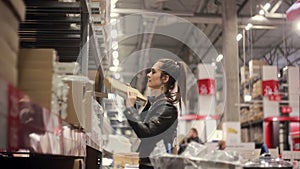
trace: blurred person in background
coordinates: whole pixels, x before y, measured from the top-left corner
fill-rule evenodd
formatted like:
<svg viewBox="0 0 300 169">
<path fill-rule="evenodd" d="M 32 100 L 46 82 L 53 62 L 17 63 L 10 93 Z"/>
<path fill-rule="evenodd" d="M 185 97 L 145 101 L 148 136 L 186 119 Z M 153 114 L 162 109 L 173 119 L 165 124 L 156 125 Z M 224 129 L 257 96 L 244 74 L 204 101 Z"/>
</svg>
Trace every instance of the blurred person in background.
<svg viewBox="0 0 300 169">
<path fill-rule="evenodd" d="M 186 148 L 189 143 L 193 141 L 198 143 L 203 144 L 202 140 L 199 138 L 197 129 L 195 128 L 191 128 L 189 131 L 188 135 L 183 139 L 179 145 L 178 155 L 179 154 L 181 154 Z"/>
</svg>

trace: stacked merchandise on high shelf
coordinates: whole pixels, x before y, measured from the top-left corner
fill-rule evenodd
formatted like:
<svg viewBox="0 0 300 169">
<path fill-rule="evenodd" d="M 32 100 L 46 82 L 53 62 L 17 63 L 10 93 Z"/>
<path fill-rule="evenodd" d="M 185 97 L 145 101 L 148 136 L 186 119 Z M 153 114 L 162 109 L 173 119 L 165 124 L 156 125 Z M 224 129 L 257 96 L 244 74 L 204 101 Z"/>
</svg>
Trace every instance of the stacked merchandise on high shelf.
<svg viewBox="0 0 300 169">
<path fill-rule="evenodd" d="M 242 91 L 241 89 L 243 104 L 242 102 L 240 111 L 241 123 L 241 138 L 243 142 L 254 142 L 258 145 L 263 144 L 263 129 L 262 124 L 263 120 L 262 95 L 262 84 L 261 75 L 262 67 L 266 64 L 264 61 L 256 60 L 250 60 L 248 66 L 244 66 L 240 68 L 241 76 L 241 85 Z"/>
<path fill-rule="evenodd" d="M 281 79 L 278 81 L 278 71 L 276 66 L 268 66 L 262 61 L 252 61 L 249 62 L 249 80 L 246 79 L 247 73 L 246 68 L 241 68 L 241 82 L 244 95 L 243 97 L 244 101 L 241 105 L 241 110 L 240 114 L 241 120 L 242 133 L 241 137 L 244 142 L 255 142 L 259 147 L 262 143 L 266 143 L 269 148 L 278 148 L 281 150 L 289 150 L 293 148 L 289 146 L 297 147 L 299 140 L 299 115 L 299 69 L 295 67 L 287 67 L 285 74 L 281 75 Z"/>
</svg>

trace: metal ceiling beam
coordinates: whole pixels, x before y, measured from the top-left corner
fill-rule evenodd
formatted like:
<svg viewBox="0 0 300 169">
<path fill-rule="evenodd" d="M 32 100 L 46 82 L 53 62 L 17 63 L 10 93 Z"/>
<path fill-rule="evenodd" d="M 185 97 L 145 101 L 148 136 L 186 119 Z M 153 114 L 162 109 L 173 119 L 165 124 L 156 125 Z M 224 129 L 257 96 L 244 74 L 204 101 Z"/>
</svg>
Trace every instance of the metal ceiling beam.
<svg viewBox="0 0 300 169">
<path fill-rule="evenodd" d="M 218 14 L 195 14 L 191 12 L 170 11 L 158 10 L 154 10 L 136 9 L 132 9 L 116 8 L 111 12 L 115 13 L 124 14 L 136 14 L 148 12 L 161 13 L 174 15 L 182 18 L 192 23 L 197 23 L 216 24 L 222 24 L 222 16 Z M 239 16 L 238 19 L 238 24 L 241 25 L 245 25 L 249 23 L 250 22 L 254 25 L 258 25 L 262 26 L 267 25 L 267 26 L 280 25 L 286 24 L 283 19 L 269 18 L 265 18 L 261 17 L 260 20 L 257 20 L 248 16 Z"/>
</svg>

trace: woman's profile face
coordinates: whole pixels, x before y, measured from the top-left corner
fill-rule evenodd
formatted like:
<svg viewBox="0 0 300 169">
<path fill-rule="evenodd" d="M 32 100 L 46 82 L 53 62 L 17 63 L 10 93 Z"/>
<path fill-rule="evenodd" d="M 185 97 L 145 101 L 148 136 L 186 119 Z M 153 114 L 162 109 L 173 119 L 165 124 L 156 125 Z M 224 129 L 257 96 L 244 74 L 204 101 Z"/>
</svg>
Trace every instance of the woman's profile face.
<svg viewBox="0 0 300 169">
<path fill-rule="evenodd" d="M 161 74 L 161 72 L 160 67 L 162 63 L 160 62 L 155 63 L 152 67 L 151 70 L 147 75 L 148 79 L 148 87 L 152 88 L 153 89 L 160 89 L 162 85 Z"/>
</svg>

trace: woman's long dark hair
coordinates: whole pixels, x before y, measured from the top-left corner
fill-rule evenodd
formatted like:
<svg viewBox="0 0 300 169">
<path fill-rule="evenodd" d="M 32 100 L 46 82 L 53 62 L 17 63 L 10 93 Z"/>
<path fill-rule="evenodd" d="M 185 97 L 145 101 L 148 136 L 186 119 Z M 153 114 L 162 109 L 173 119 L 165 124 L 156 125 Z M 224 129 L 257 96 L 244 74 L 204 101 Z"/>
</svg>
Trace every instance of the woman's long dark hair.
<svg viewBox="0 0 300 169">
<path fill-rule="evenodd" d="M 184 62 L 180 61 L 175 61 L 171 59 L 161 59 L 157 61 L 163 63 L 160 67 L 161 72 L 162 70 L 161 77 L 162 78 L 167 75 L 169 76 L 169 79 L 167 83 L 165 83 L 165 94 L 169 102 L 173 104 L 181 101 L 186 102 L 186 66 Z M 177 92 L 173 92 L 173 91 L 175 87 L 177 81 L 178 86 L 178 90 Z"/>
</svg>

